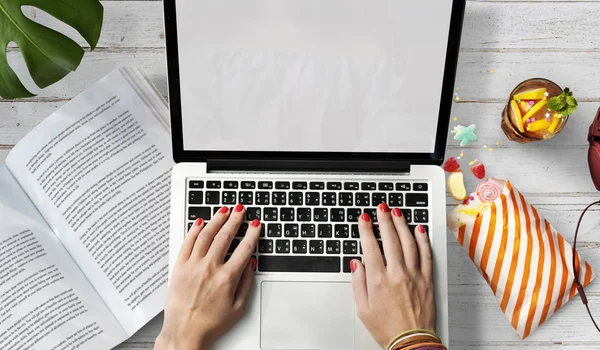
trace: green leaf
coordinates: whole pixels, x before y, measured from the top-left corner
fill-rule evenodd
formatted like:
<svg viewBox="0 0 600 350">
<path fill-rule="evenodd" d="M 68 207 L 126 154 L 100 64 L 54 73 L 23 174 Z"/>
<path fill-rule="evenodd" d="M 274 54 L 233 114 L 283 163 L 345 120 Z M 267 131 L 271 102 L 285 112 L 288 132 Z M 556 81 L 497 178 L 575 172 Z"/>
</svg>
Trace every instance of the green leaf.
<svg viewBox="0 0 600 350">
<path fill-rule="evenodd" d="M 566 106 L 566 100 L 559 95 L 550 99 L 548 102 L 548 109 L 552 111 L 558 111 L 562 109 Z"/>
<path fill-rule="evenodd" d="M 8 98 L 30 97 L 34 95 L 26 89 L 20 81 L 18 77 L 8 64 L 6 48 L 10 42 L 15 42 L 19 47 L 32 78 L 38 87 L 44 88 L 60 80 L 79 66 L 84 53 L 83 49 L 75 42 L 66 36 L 53 30 L 43 26 L 25 17 L 20 6 L 34 6 L 69 25 L 79 32 L 93 50 L 96 46 L 101 32 L 103 16 L 103 8 L 99 0 L 0 0 L 0 96 Z"/>
<path fill-rule="evenodd" d="M 570 96 L 569 95 L 566 99 L 566 103 L 569 105 L 567 106 L 576 107 L 578 106 L 578 104 L 574 97 Z"/>
<path fill-rule="evenodd" d="M 567 116 L 572 114 L 576 111 L 577 107 L 575 106 L 567 106 L 563 111 L 561 114 L 564 116 Z"/>
</svg>

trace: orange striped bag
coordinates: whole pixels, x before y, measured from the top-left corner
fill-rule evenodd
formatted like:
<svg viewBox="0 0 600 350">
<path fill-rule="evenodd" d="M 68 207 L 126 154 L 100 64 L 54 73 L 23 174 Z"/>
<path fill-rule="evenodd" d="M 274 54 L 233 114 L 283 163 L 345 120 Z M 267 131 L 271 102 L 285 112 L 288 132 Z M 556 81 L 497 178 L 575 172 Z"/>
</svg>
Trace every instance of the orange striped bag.
<svg viewBox="0 0 600 350">
<path fill-rule="evenodd" d="M 491 178 L 479 185 L 474 193 L 448 215 L 448 226 L 491 288 L 502 310 L 506 315 L 517 334 L 524 339 L 563 305 L 577 294 L 572 267 L 572 247 L 538 212 L 535 207 L 528 204 L 522 194 L 512 186 L 510 182 Z M 576 253 L 576 268 L 584 286 L 588 285 L 594 277 L 591 266 Z"/>
</svg>

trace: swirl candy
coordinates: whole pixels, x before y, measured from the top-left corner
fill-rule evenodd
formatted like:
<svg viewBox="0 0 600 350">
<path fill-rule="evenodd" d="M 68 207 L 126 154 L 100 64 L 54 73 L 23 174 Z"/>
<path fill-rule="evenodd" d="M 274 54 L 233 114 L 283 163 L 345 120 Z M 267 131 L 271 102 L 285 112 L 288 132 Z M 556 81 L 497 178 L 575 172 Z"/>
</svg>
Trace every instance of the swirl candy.
<svg viewBox="0 0 600 350">
<path fill-rule="evenodd" d="M 477 186 L 476 191 L 477 195 L 481 198 L 481 200 L 485 202 L 489 202 L 493 201 L 498 198 L 501 192 L 500 188 L 494 184 L 488 181 L 486 181 L 481 183 Z"/>
</svg>

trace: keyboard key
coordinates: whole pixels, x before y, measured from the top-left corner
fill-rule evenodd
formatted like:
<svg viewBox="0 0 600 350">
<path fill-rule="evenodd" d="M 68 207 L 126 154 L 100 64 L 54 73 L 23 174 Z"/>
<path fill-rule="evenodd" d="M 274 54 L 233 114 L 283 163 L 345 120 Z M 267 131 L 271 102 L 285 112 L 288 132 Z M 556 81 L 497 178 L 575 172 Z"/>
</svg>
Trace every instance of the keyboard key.
<svg viewBox="0 0 600 350">
<path fill-rule="evenodd" d="M 362 207 L 367 206 L 370 204 L 369 201 L 370 195 L 367 193 L 356 193 L 355 198 L 355 205 L 358 206 Z"/>
<path fill-rule="evenodd" d="M 286 193 L 284 192 L 273 192 L 272 195 L 272 204 L 275 205 L 286 205 Z"/>
<path fill-rule="evenodd" d="M 332 208 L 330 211 L 330 221 L 335 222 L 344 222 L 345 220 L 345 213 L 344 209 L 338 208 Z"/>
<path fill-rule="evenodd" d="M 328 240 L 326 243 L 326 253 L 329 254 L 340 254 L 341 250 L 341 242 L 338 240 Z"/>
<path fill-rule="evenodd" d="M 298 208 L 297 211 L 297 221 L 311 221 L 312 214 L 310 208 Z"/>
<path fill-rule="evenodd" d="M 396 190 L 399 191 L 410 191 L 411 189 L 411 184 L 409 183 L 396 183 Z"/>
<path fill-rule="evenodd" d="M 247 231 L 248 227 L 248 223 L 244 222 L 245 223 L 242 223 L 238 229 L 237 234 L 236 232 L 236 237 L 244 237 Z"/>
<path fill-rule="evenodd" d="M 206 186 L 207 188 L 212 189 L 217 189 L 221 188 L 221 181 L 207 181 Z"/>
<path fill-rule="evenodd" d="M 289 205 L 300 206 L 304 205 L 303 204 L 303 193 L 301 192 L 290 192 L 289 195 Z"/>
<path fill-rule="evenodd" d="M 256 183 L 253 181 L 242 181 L 241 186 L 242 189 L 255 189 L 256 187 Z"/>
<path fill-rule="evenodd" d="M 188 220 L 194 220 L 194 221 L 199 218 L 201 218 L 206 221 L 210 220 L 211 216 L 211 211 L 209 207 L 189 207 L 188 210 Z"/>
<path fill-rule="evenodd" d="M 336 193 L 332 192 L 325 192 L 323 193 L 322 194 L 322 205 L 327 206 L 336 206 Z"/>
<path fill-rule="evenodd" d="M 339 273 L 341 270 L 340 261 L 340 257 L 329 257 L 299 256 L 260 256 L 258 259 L 258 270 L 262 272 L 320 272 Z"/>
<path fill-rule="evenodd" d="M 293 240 L 292 245 L 292 252 L 295 254 L 306 254 L 307 252 L 307 241 L 305 240 Z"/>
<path fill-rule="evenodd" d="M 359 230 L 358 228 L 358 224 L 353 224 L 351 227 L 351 237 L 354 238 L 360 238 Z"/>
<path fill-rule="evenodd" d="M 264 221 L 278 221 L 278 208 L 264 208 Z"/>
<path fill-rule="evenodd" d="M 403 215 L 404 216 L 407 223 L 411 223 L 412 221 L 412 210 L 410 209 L 401 209 L 401 211 Z"/>
<path fill-rule="evenodd" d="M 372 196 L 372 201 L 371 205 L 373 206 L 377 206 L 382 203 L 387 202 L 387 197 L 385 193 L 373 193 Z"/>
<path fill-rule="evenodd" d="M 376 184 L 374 183 L 367 183 L 363 182 L 361 185 L 361 189 L 364 190 L 376 190 Z"/>
<path fill-rule="evenodd" d="M 220 207 L 213 207 L 213 211 L 212 209 L 213 215 L 214 215 L 222 208 Z"/>
<path fill-rule="evenodd" d="M 328 210 L 325 208 L 315 208 L 313 211 L 313 215 L 314 221 L 320 222 L 327 221 L 328 221 Z"/>
<path fill-rule="evenodd" d="M 318 227 L 318 237 L 321 238 L 331 238 L 332 236 L 332 225 L 330 224 L 319 224 Z"/>
<path fill-rule="evenodd" d="M 260 181 L 258 184 L 258 188 L 261 189 L 273 189 L 273 182 L 269 181 Z"/>
<path fill-rule="evenodd" d="M 237 189 L 239 185 L 238 182 L 239 181 L 225 181 L 224 184 L 224 188 L 227 189 Z"/>
<path fill-rule="evenodd" d="M 344 192 L 339 194 L 339 205 L 342 206 L 352 206 L 353 204 L 353 194 Z"/>
<path fill-rule="evenodd" d="M 278 189 L 290 189 L 290 182 L 283 181 L 279 181 L 275 183 L 275 188 Z"/>
<path fill-rule="evenodd" d="M 406 206 L 411 207 L 427 207 L 428 205 L 428 194 L 424 193 L 407 193 L 406 196 Z"/>
<path fill-rule="evenodd" d="M 204 181 L 200 180 L 193 180 L 189 181 L 189 188 L 196 188 L 200 189 L 204 188 Z"/>
<path fill-rule="evenodd" d="M 308 188 L 307 182 L 293 182 L 292 185 L 292 189 L 297 189 L 304 190 Z"/>
<path fill-rule="evenodd" d="M 193 225 L 195 223 L 191 222 L 188 222 L 187 227 L 187 231 L 189 231 Z"/>
<path fill-rule="evenodd" d="M 300 231 L 301 237 L 310 238 L 315 237 L 315 225 L 313 224 L 302 224 L 301 227 L 301 233 Z"/>
<path fill-rule="evenodd" d="M 375 209 L 365 209 L 364 212 L 368 214 L 373 222 L 377 222 L 377 210 Z"/>
<path fill-rule="evenodd" d="M 239 193 L 239 201 L 241 204 L 248 205 L 253 205 L 253 196 L 254 196 L 253 192 L 243 191 Z"/>
<path fill-rule="evenodd" d="M 262 254 L 269 253 L 273 253 L 273 240 L 260 239 L 258 243 L 258 252 Z"/>
<path fill-rule="evenodd" d="M 348 238 L 349 236 L 349 226 L 346 224 L 336 224 L 334 227 L 334 237 L 337 238 Z"/>
<path fill-rule="evenodd" d="M 394 189 L 394 187 L 393 183 L 379 183 L 378 188 L 381 191 L 390 191 Z"/>
<path fill-rule="evenodd" d="M 428 210 L 426 209 L 415 209 L 414 212 L 414 222 L 417 223 L 427 223 L 428 221 Z"/>
<path fill-rule="evenodd" d="M 403 194 L 401 193 L 390 193 L 389 195 L 389 199 L 388 204 L 393 207 L 396 206 L 403 206 Z"/>
<path fill-rule="evenodd" d="M 227 204 L 236 204 L 237 202 L 237 198 L 236 200 L 237 194 L 235 191 L 223 191 L 222 194 L 222 204 L 226 205 Z"/>
<path fill-rule="evenodd" d="M 426 183 L 414 183 L 413 186 L 413 190 L 416 191 L 427 191 L 428 189 L 428 184 Z"/>
<path fill-rule="evenodd" d="M 266 227 L 264 223 L 261 223 L 261 226 L 260 237 L 265 237 Z"/>
<path fill-rule="evenodd" d="M 295 217 L 295 213 L 294 208 L 281 208 L 280 211 L 280 220 L 283 221 L 294 221 Z"/>
<path fill-rule="evenodd" d="M 375 225 L 372 225 L 373 232 L 376 238 L 381 238 L 379 226 L 377 224 L 373 224 Z"/>
<path fill-rule="evenodd" d="M 287 237 L 298 237 L 299 235 L 299 231 L 298 233 L 299 227 L 298 229 L 298 224 L 285 224 L 284 227 L 284 236 Z"/>
<path fill-rule="evenodd" d="M 358 222 L 358 219 L 362 213 L 360 209 L 347 209 L 347 221 L 350 222 Z"/>
<path fill-rule="evenodd" d="M 342 185 L 341 182 L 328 182 L 327 185 L 327 190 L 340 190 L 342 189 Z"/>
<path fill-rule="evenodd" d="M 343 243 L 343 254 L 358 254 L 358 242 L 354 240 L 345 240 Z"/>
<path fill-rule="evenodd" d="M 203 191 L 190 191 L 188 194 L 188 203 L 191 204 L 203 204 Z"/>
<path fill-rule="evenodd" d="M 353 256 L 351 257 L 344 257 L 343 260 L 343 272 L 345 273 L 349 273 L 351 272 L 350 267 L 350 261 L 355 260 L 361 261 L 361 258 L 357 256 Z"/>
<path fill-rule="evenodd" d="M 310 254 L 323 254 L 324 250 L 324 242 L 321 240 L 310 240 L 309 242 L 310 250 Z"/>
<path fill-rule="evenodd" d="M 282 225 L 280 224 L 268 224 L 267 227 L 267 237 L 282 237 Z"/>
<path fill-rule="evenodd" d="M 310 185 L 310 189 L 313 190 L 323 190 L 325 187 L 324 182 L 311 182 Z"/>
<path fill-rule="evenodd" d="M 220 193 L 217 191 L 208 191 L 206 192 L 206 196 L 205 203 L 208 204 L 219 204 L 220 200 Z"/>
<path fill-rule="evenodd" d="M 285 254 L 290 253 L 290 241 L 288 240 L 276 240 L 276 247 L 275 252 L 281 254 Z"/>
<path fill-rule="evenodd" d="M 269 192 L 256 192 L 255 199 L 256 197 L 256 205 L 269 205 L 270 203 L 270 196 Z"/>
<path fill-rule="evenodd" d="M 306 205 L 313 206 L 318 206 L 320 203 L 320 196 L 318 192 L 307 192 L 306 195 Z"/>
<path fill-rule="evenodd" d="M 240 240 L 238 239 L 233 239 L 231 243 L 227 253 L 230 254 L 232 254 L 238 246 L 240 244 Z"/>
<path fill-rule="evenodd" d="M 359 184 L 356 182 L 346 182 L 348 183 L 344 183 L 344 190 L 359 190 Z"/>
<path fill-rule="evenodd" d="M 255 207 L 248 207 L 246 211 L 246 220 L 250 222 L 256 219 L 259 220 L 261 220 L 261 208 Z"/>
</svg>

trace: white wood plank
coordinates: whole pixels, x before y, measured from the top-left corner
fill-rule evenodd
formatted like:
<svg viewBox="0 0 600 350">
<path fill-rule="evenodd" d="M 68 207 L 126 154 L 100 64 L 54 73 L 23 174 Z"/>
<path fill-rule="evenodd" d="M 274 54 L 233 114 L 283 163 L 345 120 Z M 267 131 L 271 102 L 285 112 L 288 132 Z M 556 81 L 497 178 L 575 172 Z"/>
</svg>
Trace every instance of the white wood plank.
<svg viewBox="0 0 600 350">
<path fill-rule="evenodd" d="M 2 164 L 5 162 L 6 156 L 7 158 L 9 151 L 10 153 L 10 147 L 0 146 L 0 164 Z"/>
</svg>

